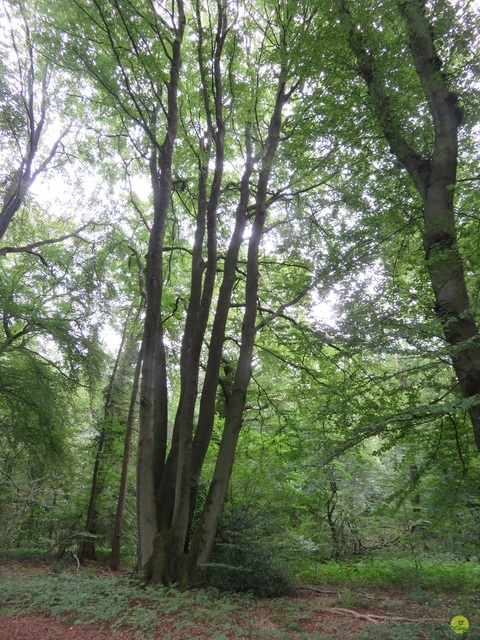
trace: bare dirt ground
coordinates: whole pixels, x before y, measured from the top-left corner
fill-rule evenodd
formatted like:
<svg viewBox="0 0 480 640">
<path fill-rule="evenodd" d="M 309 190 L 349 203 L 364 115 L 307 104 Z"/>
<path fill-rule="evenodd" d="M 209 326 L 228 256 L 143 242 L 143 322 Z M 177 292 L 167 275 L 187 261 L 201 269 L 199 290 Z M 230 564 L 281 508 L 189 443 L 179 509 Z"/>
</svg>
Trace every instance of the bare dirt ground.
<svg viewBox="0 0 480 640">
<path fill-rule="evenodd" d="M 453 638 L 457 636 L 448 628 L 452 616 L 464 613 L 456 610 L 454 595 L 442 594 L 441 598 L 426 595 L 424 599 L 413 598 L 410 590 L 385 590 L 342 587 L 327 585 L 313 587 L 304 585 L 288 598 L 252 600 L 245 610 L 233 607 L 227 618 L 219 618 L 214 607 L 209 615 L 183 611 L 180 620 L 175 612 L 167 614 L 157 611 L 154 624 L 147 631 L 124 627 L 114 629 L 105 623 L 79 624 L 70 615 L 54 616 L 19 611 L 13 615 L 0 605 L 0 640 L 138 640 L 242 640 L 273 639 L 277 640 L 324 639 L 341 640 L 355 638 L 381 638 L 385 637 L 428 638 L 428 632 L 414 631 L 429 622 Z M 35 566 L 18 563 L 2 563 L 0 567 L 0 581 L 47 572 L 46 566 Z M 405 635 L 383 635 L 381 629 L 400 624 L 405 626 Z"/>
</svg>

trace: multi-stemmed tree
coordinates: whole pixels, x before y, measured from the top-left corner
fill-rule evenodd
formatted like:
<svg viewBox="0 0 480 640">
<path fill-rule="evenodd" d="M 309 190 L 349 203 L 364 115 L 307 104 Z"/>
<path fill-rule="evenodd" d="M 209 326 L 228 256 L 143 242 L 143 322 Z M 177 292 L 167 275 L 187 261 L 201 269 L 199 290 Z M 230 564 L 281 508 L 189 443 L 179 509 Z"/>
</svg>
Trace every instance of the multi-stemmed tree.
<svg viewBox="0 0 480 640">
<path fill-rule="evenodd" d="M 259 256 L 269 209 L 282 217 L 281 199 L 293 198 L 295 180 L 276 159 L 284 141 L 295 135 L 295 123 L 284 127 L 284 110 L 301 85 L 295 69 L 299 39 L 312 17 L 306 8 L 299 23 L 296 9 L 278 2 L 260 7 L 222 4 L 185 6 L 180 0 L 171 7 L 157 3 L 78 3 L 76 22 L 67 29 L 77 34 L 70 51 L 108 102 L 119 111 L 127 132 L 142 129 L 153 195 L 145 269 L 146 308 L 143 341 L 143 360 L 140 399 L 140 431 L 137 476 L 139 566 L 156 582 L 189 581 L 208 560 L 229 482 L 250 379 L 259 304 Z M 168 294 L 165 260 L 186 252 L 191 258 L 189 285 L 183 313 L 178 362 L 179 397 L 174 408 L 169 408 L 168 353 L 164 324 Z M 193 523 L 198 484 L 214 425 L 218 382 L 227 339 L 235 345 L 229 358 L 234 373 L 217 462 L 200 520 Z M 268 308 L 261 324 L 267 324 L 308 293 L 311 283 L 302 282 L 301 289 L 290 291 L 277 308 Z M 185 235 L 192 234 L 194 243 L 185 242 Z M 166 246 L 165 235 L 175 241 Z M 171 445 L 167 455 L 171 427 Z"/>
</svg>

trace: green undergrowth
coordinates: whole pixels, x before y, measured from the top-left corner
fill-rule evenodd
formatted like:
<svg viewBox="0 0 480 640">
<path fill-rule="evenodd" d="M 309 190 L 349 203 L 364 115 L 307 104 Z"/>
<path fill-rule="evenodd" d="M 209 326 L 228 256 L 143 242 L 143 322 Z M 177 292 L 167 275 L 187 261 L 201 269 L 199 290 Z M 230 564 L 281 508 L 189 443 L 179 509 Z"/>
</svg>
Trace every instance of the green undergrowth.
<svg viewBox="0 0 480 640">
<path fill-rule="evenodd" d="M 473 563 L 423 563 L 416 566 L 405 561 L 377 561 L 351 563 L 327 563 L 319 565 L 308 582 L 318 585 L 319 594 L 302 590 L 308 597 L 285 597 L 265 600 L 259 622 L 256 618 L 260 601 L 249 594 L 224 593 L 212 588 L 185 591 L 143 584 L 134 576 L 112 574 L 98 566 L 76 569 L 50 568 L 44 564 L 5 564 L 5 578 L 0 579 L 0 614 L 8 616 L 20 615 L 30 612 L 62 617 L 69 624 L 103 624 L 112 628 L 127 627 L 144 640 L 155 636 L 155 626 L 162 631 L 164 640 L 185 637 L 196 640 L 194 629 L 202 629 L 199 637 L 214 640 L 240 637 L 255 640 L 328 640 L 332 637 L 326 629 L 308 633 L 301 630 L 310 619 L 319 622 L 324 619 L 329 630 L 332 622 L 328 617 L 320 618 L 326 607 L 339 607 L 373 613 L 378 609 L 390 616 L 404 615 L 418 617 L 419 623 L 405 624 L 392 621 L 369 624 L 352 636 L 359 640 L 439 640 L 455 637 L 449 626 L 450 616 L 461 614 L 467 617 L 471 624 L 470 631 L 462 636 L 466 640 L 480 640 L 478 612 L 480 608 L 479 567 Z M 264 613 L 272 624 L 262 629 L 261 621 Z M 368 587 L 386 589 L 382 594 L 368 592 Z M 401 588 L 402 596 L 391 594 L 388 588 Z M 442 622 L 425 622 L 424 618 L 438 618 Z M 339 585 L 333 590 L 325 585 Z"/>
<path fill-rule="evenodd" d="M 0 561 L 13 561 L 36 560 L 43 560 L 45 556 L 44 552 L 36 549 L 27 548 L 23 548 L 3 549 L 0 548 Z"/>
<path fill-rule="evenodd" d="M 216 621 L 223 629 L 227 626 L 232 612 L 244 610 L 253 599 L 246 595 L 235 595 L 223 596 L 213 589 L 180 592 L 174 589 L 142 585 L 135 579 L 110 575 L 91 575 L 81 572 L 66 573 L 13 577 L 0 581 L 0 612 L 9 616 L 32 612 L 64 617 L 70 624 L 84 624 L 103 623 L 114 628 L 126 626 L 141 630 L 151 629 L 159 616 L 165 616 L 174 621 L 177 628 L 210 618 L 214 609 Z"/>
<path fill-rule="evenodd" d="M 397 622 L 390 622 L 388 623 L 378 624 L 357 636 L 357 640 L 451 640 L 456 637 L 460 637 L 464 640 L 480 640 L 480 632 L 474 630 L 470 630 L 460 636 L 456 636 L 452 631 L 449 624 L 429 623 L 418 623 L 405 625 Z"/>
<path fill-rule="evenodd" d="M 431 590 L 454 591 L 462 593 L 469 593 L 480 590 L 480 562 L 474 562 L 426 560 L 418 562 L 406 559 L 384 560 L 363 560 L 355 562 L 334 562 L 318 563 L 303 571 L 300 577 L 303 582 L 314 584 L 343 584 L 365 586 L 376 588 L 403 588 L 416 586 Z"/>
</svg>

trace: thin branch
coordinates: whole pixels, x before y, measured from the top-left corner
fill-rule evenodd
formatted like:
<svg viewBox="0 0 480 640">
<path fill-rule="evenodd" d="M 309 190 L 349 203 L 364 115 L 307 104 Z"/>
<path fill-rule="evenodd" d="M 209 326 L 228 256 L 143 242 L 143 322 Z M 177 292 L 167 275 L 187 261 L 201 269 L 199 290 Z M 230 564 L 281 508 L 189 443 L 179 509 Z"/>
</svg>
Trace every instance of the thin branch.
<svg viewBox="0 0 480 640">
<path fill-rule="evenodd" d="M 68 381 L 77 384 L 77 380 L 72 377 L 67 373 L 56 363 L 50 359 L 39 352 L 35 350 L 25 346 L 21 346 L 22 352 L 26 352 L 33 355 L 41 360 L 53 368 L 62 376 Z"/>
<path fill-rule="evenodd" d="M 1 469 L 0 468 L 0 473 L 10 480 L 10 482 L 14 485 L 17 490 L 18 491 L 22 491 L 22 490 L 18 484 L 16 484 L 16 483 L 10 475 Z"/>
<path fill-rule="evenodd" d="M 255 343 L 255 348 L 265 352 L 271 355 L 284 364 L 294 369 L 305 373 L 314 380 L 316 384 L 326 388 L 331 393 L 341 397 L 341 393 L 337 391 L 332 387 L 318 378 L 318 374 L 308 367 L 297 363 L 284 357 L 278 353 L 267 347 L 258 343 Z M 238 345 L 238 342 L 234 338 L 230 337 L 228 339 Z"/>
<path fill-rule="evenodd" d="M 73 123 L 72 121 L 66 129 L 62 132 L 58 138 L 54 143 L 48 155 L 41 163 L 37 169 L 33 172 L 31 176 L 30 180 L 31 184 L 39 174 L 44 171 L 47 166 L 51 161 L 56 154 L 58 148 L 64 137 L 66 137 L 71 130 Z"/>
<path fill-rule="evenodd" d="M 459 456 L 462 466 L 464 476 L 466 473 L 466 465 L 464 457 L 462 452 L 459 435 L 456 423 L 454 419 L 452 418 L 451 414 L 448 414 L 447 418 L 448 417 L 454 429 L 456 445 Z"/>
<path fill-rule="evenodd" d="M 268 317 L 263 320 L 255 327 L 255 331 L 257 332 L 263 327 L 274 319 L 280 316 L 284 317 L 283 316 L 283 311 L 289 307 L 295 305 L 301 300 L 311 291 L 315 288 L 316 284 L 314 283 L 305 288 L 300 292 L 291 300 L 281 305 L 277 311 L 271 313 Z"/>
<path fill-rule="evenodd" d="M 480 173 L 479 175 L 467 178 L 459 179 L 456 180 L 457 183 L 466 182 L 480 181 Z"/>
<path fill-rule="evenodd" d="M 84 225 L 75 231 L 71 233 L 55 238 L 40 241 L 19 247 L 10 247 L 8 246 L 0 247 L 0 256 L 9 254 L 10 253 L 23 253 L 21 252 L 31 253 L 39 257 L 46 264 L 44 258 L 39 254 L 34 252 L 35 249 L 41 246 L 60 243 L 72 237 L 76 237 L 83 240 L 78 234 L 89 226 L 90 223 Z"/>
</svg>

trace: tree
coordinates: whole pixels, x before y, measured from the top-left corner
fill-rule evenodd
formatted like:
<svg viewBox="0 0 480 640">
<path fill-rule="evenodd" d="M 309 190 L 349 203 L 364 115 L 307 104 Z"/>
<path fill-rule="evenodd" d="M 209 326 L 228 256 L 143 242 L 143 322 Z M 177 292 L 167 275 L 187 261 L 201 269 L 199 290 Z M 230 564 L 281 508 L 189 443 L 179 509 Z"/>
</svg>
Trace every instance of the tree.
<svg viewBox="0 0 480 640">
<path fill-rule="evenodd" d="M 208 559 L 228 485 L 250 377 L 256 328 L 259 250 L 267 211 L 284 194 L 291 194 L 291 183 L 275 161 L 282 142 L 282 111 L 300 85 L 294 71 L 298 54 L 290 56 L 289 50 L 298 46 L 298 32 L 308 29 L 308 11 L 304 23 L 296 23 L 294 8 L 273 2 L 262 21 L 263 34 L 257 42 L 259 13 L 256 7 L 246 14 L 240 7 L 216 3 L 203 10 L 198 4 L 188 10 L 189 39 L 185 39 L 186 8 L 178 1 L 172 10 L 163 5 L 103 3 L 95 2 L 88 7 L 80 4 L 77 24 L 68 26 L 71 34 L 82 24 L 82 39 L 76 38 L 70 52 L 85 68 L 106 100 L 122 110 L 124 130 L 131 136 L 136 127 L 142 128 L 149 151 L 148 169 L 152 186 L 153 200 L 145 271 L 146 309 L 144 330 L 137 485 L 139 536 L 139 564 L 155 582 L 188 581 Z M 182 250 L 191 255 L 191 273 L 184 313 L 174 306 L 183 323 L 178 370 L 179 388 L 170 453 L 166 456 L 169 427 L 166 322 L 161 312 L 169 296 L 165 282 L 165 256 L 170 256 L 168 266 Z M 195 530 L 191 531 L 198 483 L 213 429 L 219 375 L 229 323 L 238 346 L 232 362 L 235 372 L 218 460 L 202 517 Z M 194 232 L 194 242 L 191 248 L 178 238 L 167 247 L 163 239 L 177 227 Z M 88 40 L 99 48 L 95 60 L 82 46 Z M 184 82 L 200 88 L 200 93 L 178 91 Z M 308 286 L 293 299 L 282 301 L 290 305 L 308 293 Z M 246 85 L 256 89 L 245 104 Z M 249 49 L 249 58 L 241 57 L 240 45 Z M 294 127 L 285 130 L 285 141 L 293 135 Z M 233 169 L 226 173 L 227 150 Z M 241 248 L 247 233 L 248 248 L 245 254 Z M 282 302 L 280 312 L 270 308 L 271 319 L 283 311 Z M 229 210 L 236 208 L 235 219 L 230 219 Z M 204 357 L 205 375 L 200 376 Z M 182 140 L 176 140 L 181 126 Z"/>
<path fill-rule="evenodd" d="M 16 223 L 8 230 L 15 246 L 0 249 L 0 416 L 3 455 L 0 465 L 9 489 L 2 511 L 5 528 L 10 531 L 8 544 L 21 544 L 37 526 L 35 537 L 39 545 L 53 544 L 56 533 L 51 526 L 46 531 L 46 522 L 50 513 L 65 507 L 64 495 L 75 488 L 67 483 L 77 484 L 75 475 L 78 469 L 75 447 L 79 429 L 84 427 L 85 404 L 79 390 L 89 386 L 101 367 L 102 356 L 95 337 L 95 324 L 91 317 L 99 306 L 97 294 L 102 287 L 99 282 L 104 274 L 96 271 L 98 255 L 90 255 L 87 250 L 89 233 L 71 232 L 37 210 L 22 227 Z M 30 242 L 31 238 L 46 235 L 49 239 Z M 73 517 L 72 508 L 65 511 Z M 63 473 L 66 466 L 72 473 Z M 16 533 L 12 535 L 12 527 L 17 527 Z"/>
<path fill-rule="evenodd" d="M 398 3 L 398 10 L 405 23 L 402 51 L 410 58 L 418 86 L 411 89 L 416 101 L 415 115 L 428 130 L 430 142 L 422 146 L 415 142 L 404 120 L 395 108 L 394 90 L 387 81 L 387 51 L 385 47 L 387 35 L 378 36 L 374 28 L 367 27 L 364 17 L 347 2 L 341 3 L 341 16 L 348 33 L 348 42 L 356 60 L 356 71 L 367 87 L 369 102 L 391 152 L 406 169 L 423 203 L 425 262 L 435 298 L 435 313 L 442 327 L 445 340 L 450 347 L 450 355 L 462 396 L 469 400 L 468 409 L 477 446 L 480 451 L 480 406 L 477 399 L 480 389 L 480 352 L 475 314 L 470 301 L 456 229 L 454 198 L 457 181 L 458 147 L 458 132 L 464 116 L 458 95 L 451 87 L 449 75 L 442 68 L 444 64 L 437 42 L 434 10 L 447 10 L 443 3 L 438 3 L 437 7 L 429 8 L 421 0 L 409 0 Z M 454 9 L 447 9 L 451 19 L 455 20 Z M 411 74 L 408 70 L 408 82 L 412 82 Z M 425 109 L 429 117 L 428 122 L 424 114 Z"/>
<path fill-rule="evenodd" d="M 4 235 L 11 221 L 24 202 L 28 191 L 38 176 L 48 168 L 52 161 L 63 149 L 64 143 L 72 124 L 63 125 L 63 131 L 51 142 L 52 134 L 61 122 L 60 107 L 59 100 L 61 89 L 60 75 L 53 75 L 53 65 L 43 52 L 40 22 L 36 9 L 23 3 L 3 0 L 0 10 L 2 41 L 0 72 L 0 94 L 1 98 L 0 137 L 5 155 L 2 159 L 0 195 L 0 238 Z"/>
<path fill-rule="evenodd" d="M 116 461 L 115 442 L 124 436 L 126 452 L 125 469 L 122 468 L 121 494 L 118 505 L 117 529 L 113 539 L 118 542 L 114 548 L 117 565 L 119 561 L 120 550 L 119 546 L 121 524 L 125 498 L 128 467 L 128 458 L 134 415 L 133 411 L 138 390 L 138 375 L 135 367 L 134 381 L 131 385 L 132 369 L 138 360 L 138 342 L 133 328 L 138 317 L 133 320 L 129 311 L 125 319 L 120 343 L 110 376 L 104 399 L 103 414 L 95 417 L 98 422 L 98 440 L 94 463 L 90 495 L 85 527 L 86 536 L 81 545 L 78 556 L 80 562 L 96 559 L 95 540 L 99 522 L 101 497 L 107 483 L 108 473 Z M 130 394 L 130 402 L 125 401 Z"/>
<path fill-rule="evenodd" d="M 109 565 L 112 570 L 118 570 L 120 566 L 120 562 L 121 542 L 127 492 L 129 465 L 134 424 L 136 413 L 136 408 L 143 354 L 141 347 L 138 351 L 127 414 L 125 424 L 124 442 L 121 473 L 118 498 L 116 508 L 115 519 L 113 531 L 111 556 Z"/>
</svg>

